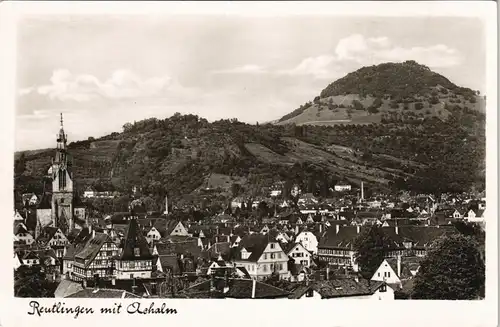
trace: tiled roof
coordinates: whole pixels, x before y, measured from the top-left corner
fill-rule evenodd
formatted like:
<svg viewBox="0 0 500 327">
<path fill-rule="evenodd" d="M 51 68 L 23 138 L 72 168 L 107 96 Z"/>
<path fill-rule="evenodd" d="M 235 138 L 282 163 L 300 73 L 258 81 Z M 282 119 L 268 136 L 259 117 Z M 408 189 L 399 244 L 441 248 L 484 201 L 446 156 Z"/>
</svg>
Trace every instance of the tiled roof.
<svg viewBox="0 0 500 327">
<path fill-rule="evenodd" d="M 157 243 L 156 246 L 159 255 L 175 254 L 194 255 L 192 256 L 197 257 L 201 254 L 201 250 L 198 245 L 196 239 L 191 239 L 185 242 L 161 243 Z"/>
<path fill-rule="evenodd" d="M 214 284 L 215 288 L 215 292 L 219 293 L 219 296 L 230 298 L 248 299 L 252 298 L 253 284 L 255 281 L 255 294 L 254 298 L 258 299 L 271 298 L 284 298 L 288 296 L 289 292 L 273 286 L 271 285 L 249 279 L 229 279 L 228 283 L 229 290 L 223 294 L 225 283 L 225 279 L 215 279 Z M 210 292 L 211 282 L 212 281 L 208 280 L 192 286 L 184 291 L 184 292 L 189 298 L 191 294 L 195 295 L 201 293 L 206 294 Z"/>
<path fill-rule="evenodd" d="M 86 265 L 89 265 L 98 253 L 105 242 L 111 242 L 111 240 L 107 234 L 101 233 L 95 233 L 95 237 L 88 240 L 84 248 L 75 255 L 75 259 L 76 258 L 87 260 Z"/>
<path fill-rule="evenodd" d="M 143 234 L 140 232 L 138 224 L 136 219 L 131 219 L 129 222 L 124 240 L 123 241 L 123 249 L 120 256 L 120 260 L 148 259 L 152 258 L 147 242 Z M 139 256 L 136 256 L 135 250 L 137 247 L 139 250 Z"/>
<path fill-rule="evenodd" d="M 352 246 L 354 241 L 362 231 L 368 227 L 359 227 L 359 233 L 358 235 L 357 229 L 358 227 L 354 226 L 340 227 L 338 233 L 336 233 L 336 226 L 333 226 L 328 229 L 320 240 L 319 247 L 343 247 L 343 248 Z"/>
<path fill-rule="evenodd" d="M 178 275 L 180 273 L 180 269 L 177 255 L 173 254 L 175 255 L 159 255 L 158 258 L 162 267 L 164 271 L 167 270 L 171 270 L 174 275 Z"/>
<path fill-rule="evenodd" d="M 414 247 L 419 247 L 430 246 L 430 244 L 440 237 L 446 234 L 451 234 L 458 233 L 457 229 L 453 226 L 440 227 L 432 226 L 404 226 L 398 228 L 399 234 L 403 239 L 412 241 Z"/>
<path fill-rule="evenodd" d="M 54 297 L 57 298 L 62 298 L 67 297 L 80 291 L 84 289 L 83 288 L 81 284 L 70 280 L 62 279 L 54 293 Z"/>
<path fill-rule="evenodd" d="M 65 297 L 68 298 L 140 298 L 132 293 L 128 292 L 124 290 L 112 289 L 98 289 L 88 288 L 75 293 Z"/>
<path fill-rule="evenodd" d="M 288 298 L 297 299 L 301 297 L 310 289 L 312 289 L 320 294 L 323 299 L 343 297 L 357 296 L 372 295 L 381 284 L 370 282 L 363 280 L 358 281 L 348 278 L 343 279 L 327 280 L 311 282 L 308 286 L 304 285 L 296 289 Z"/>
<path fill-rule="evenodd" d="M 242 249 L 243 247 L 246 251 L 251 252 L 250 256 L 246 260 L 254 262 L 258 261 L 267 246 L 269 242 L 269 238 L 267 235 L 257 234 L 253 234 L 245 237 L 241 240 L 239 248 Z"/>
<path fill-rule="evenodd" d="M 213 257 L 217 257 L 220 253 L 220 255 L 225 256 L 229 254 L 230 252 L 231 247 L 231 243 L 227 242 L 220 242 L 212 245 L 208 250 L 210 253 L 212 258 Z"/>
</svg>

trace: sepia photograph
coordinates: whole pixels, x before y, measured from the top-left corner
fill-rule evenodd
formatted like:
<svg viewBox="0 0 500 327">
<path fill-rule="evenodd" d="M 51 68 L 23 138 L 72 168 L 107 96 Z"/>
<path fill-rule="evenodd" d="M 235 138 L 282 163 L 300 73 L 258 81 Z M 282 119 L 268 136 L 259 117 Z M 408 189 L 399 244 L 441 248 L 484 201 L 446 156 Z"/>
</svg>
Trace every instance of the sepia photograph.
<svg viewBox="0 0 500 327">
<path fill-rule="evenodd" d="M 497 89 L 488 79 L 487 48 L 487 37 L 487 21 L 483 16 L 361 15 L 318 14 L 238 15 L 221 12 L 209 14 L 77 14 L 23 15 L 18 18 L 16 40 L 13 184 L 13 253 L 13 297 L 66 299 L 160 299 L 413 300 L 484 300 L 486 296 L 487 234 L 496 237 L 496 199 L 487 202 L 486 128 Z"/>
</svg>

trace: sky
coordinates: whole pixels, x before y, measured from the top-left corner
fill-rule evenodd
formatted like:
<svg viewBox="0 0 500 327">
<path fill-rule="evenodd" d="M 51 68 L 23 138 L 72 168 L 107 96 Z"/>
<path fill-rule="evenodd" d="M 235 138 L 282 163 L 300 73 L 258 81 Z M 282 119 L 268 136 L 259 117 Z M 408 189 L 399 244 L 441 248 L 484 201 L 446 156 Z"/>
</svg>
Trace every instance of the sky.
<svg viewBox="0 0 500 327">
<path fill-rule="evenodd" d="M 196 114 L 209 120 L 236 118 L 241 121 L 252 123 L 275 120 L 314 98 L 330 83 L 361 67 L 386 62 L 416 61 L 447 77 L 455 84 L 484 92 L 486 88 L 484 26 L 480 19 L 460 17 L 451 18 L 296 16 L 271 17 L 191 16 L 169 15 L 157 16 L 59 16 L 27 16 L 18 24 L 16 125 L 15 148 L 21 150 L 54 147 L 59 125 L 59 114 L 63 112 L 65 129 L 70 142 L 121 131 L 125 123 L 152 117 L 163 119 L 177 112 Z"/>
</svg>

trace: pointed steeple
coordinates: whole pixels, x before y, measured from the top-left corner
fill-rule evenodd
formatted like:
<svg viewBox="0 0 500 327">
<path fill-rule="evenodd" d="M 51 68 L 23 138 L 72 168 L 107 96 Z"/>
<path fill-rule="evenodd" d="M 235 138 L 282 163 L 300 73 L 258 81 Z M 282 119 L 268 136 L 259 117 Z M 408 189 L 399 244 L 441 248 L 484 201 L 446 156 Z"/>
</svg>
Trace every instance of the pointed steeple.
<svg viewBox="0 0 500 327">
<path fill-rule="evenodd" d="M 67 136 L 64 131 L 63 124 L 63 117 L 61 112 L 60 115 L 60 121 L 61 127 L 60 125 L 60 130 L 57 136 L 57 148 L 60 149 L 66 149 L 67 140 Z"/>
</svg>

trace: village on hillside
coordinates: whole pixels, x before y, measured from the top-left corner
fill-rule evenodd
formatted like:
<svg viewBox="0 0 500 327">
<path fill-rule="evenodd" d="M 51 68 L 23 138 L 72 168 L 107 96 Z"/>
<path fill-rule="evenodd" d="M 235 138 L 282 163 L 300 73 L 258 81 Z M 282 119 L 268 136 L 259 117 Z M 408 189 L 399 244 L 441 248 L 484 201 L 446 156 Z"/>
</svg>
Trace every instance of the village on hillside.
<svg viewBox="0 0 500 327">
<path fill-rule="evenodd" d="M 22 205 L 15 208 L 13 218 L 15 297 L 97 298 L 226 298 L 249 299 L 277 298 L 300 299 L 358 299 L 387 300 L 421 298 L 483 298 L 482 294 L 426 294 L 426 287 L 431 290 L 429 274 L 445 264 L 458 265 L 484 261 L 485 194 L 443 194 L 439 195 L 402 193 L 398 195 L 374 194 L 365 198 L 365 186 L 340 181 L 334 188 L 335 198 L 319 198 L 295 185 L 285 197 L 283 183 L 277 183 L 268 189 L 268 195 L 257 198 L 236 197 L 222 210 L 206 219 L 196 220 L 189 216 L 179 220 L 174 212 L 190 209 L 176 206 L 165 196 L 162 212 L 151 212 L 140 198 L 130 202 L 128 211 L 98 216 L 86 206 L 86 199 L 114 197 L 113 192 L 87 189 L 82 196 L 76 196 L 72 166 L 68 158 L 67 138 L 61 117 L 61 127 L 56 140 L 57 148 L 48 174 L 52 180 L 52 194 L 23 194 Z M 442 248 L 455 245 L 481 257 L 456 258 Z M 241 219 L 238 213 L 261 210 L 262 206 L 275 208 L 266 217 Z M 484 288 L 484 277 L 472 282 L 478 288 Z M 434 259 L 441 253 L 448 256 L 438 265 Z M 463 239 L 476 241 L 477 246 L 464 244 Z"/>
</svg>

